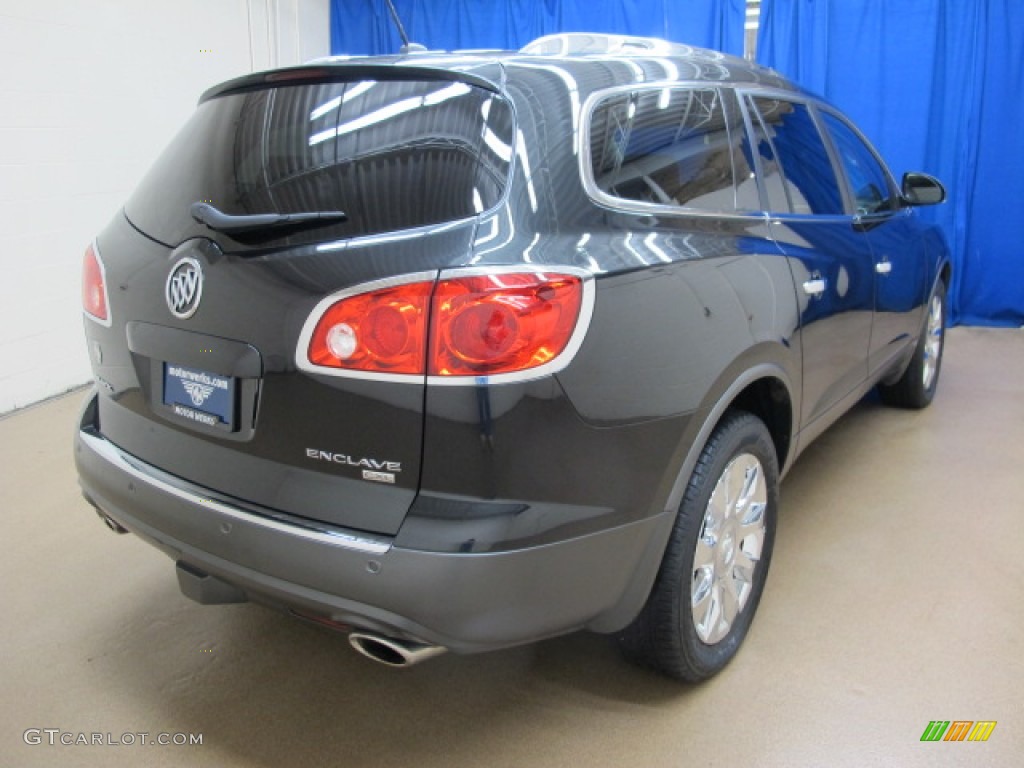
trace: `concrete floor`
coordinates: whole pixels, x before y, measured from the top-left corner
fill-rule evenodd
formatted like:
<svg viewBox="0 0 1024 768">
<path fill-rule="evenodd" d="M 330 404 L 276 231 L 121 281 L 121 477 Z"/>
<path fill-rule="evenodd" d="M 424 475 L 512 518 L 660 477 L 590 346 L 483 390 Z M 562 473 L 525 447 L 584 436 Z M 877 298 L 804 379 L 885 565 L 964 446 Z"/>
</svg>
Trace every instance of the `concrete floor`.
<svg viewBox="0 0 1024 768">
<path fill-rule="evenodd" d="M 890 411 L 869 399 L 810 447 L 784 482 L 776 553 L 760 612 L 737 660 L 712 682 L 696 687 L 681 686 L 624 664 L 605 638 L 582 634 L 475 658 L 447 656 L 407 671 L 385 669 L 351 653 L 344 638 L 252 605 L 202 608 L 179 595 L 171 561 L 136 538 L 111 535 L 77 494 L 69 444 L 80 394 L 64 397 L 0 420 L 0 505 L 2 614 L 0 766 L 15 766 L 435 766 L 865 766 L 1020 765 L 1024 741 L 1024 384 L 1024 331 L 957 329 L 950 332 L 938 399 L 926 412 Z M 25 744 L 22 735 L 31 728 L 120 737 L 125 733 L 202 733 L 202 746 L 74 745 Z M 998 720 L 987 743 L 919 742 L 930 720 Z"/>
</svg>

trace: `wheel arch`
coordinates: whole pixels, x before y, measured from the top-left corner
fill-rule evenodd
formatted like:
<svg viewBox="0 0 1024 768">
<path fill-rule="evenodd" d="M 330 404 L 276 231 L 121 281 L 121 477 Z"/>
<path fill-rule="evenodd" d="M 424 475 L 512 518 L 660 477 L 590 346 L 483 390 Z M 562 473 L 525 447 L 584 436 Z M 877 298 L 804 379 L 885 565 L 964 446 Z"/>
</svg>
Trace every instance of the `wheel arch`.
<svg viewBox="0 0 1024 768">
<path fill-rule="evenodd" d="M 684 438 L 689 444 L 666 501 L 661 524 L 654 535 L 629 584 L 618 602 L 588 624 L 588 629 L 598 632 L 615 632 L 624 628 L 639 614 L 655 581 L 676 516 L 691 475 L 703 450 L 713 431 L 729 410 L 744 410 L 752 413 L 765 423 L 776 449 L 781 477 L 795 457 L 795 418 L 798 402 L 791 378 L 780 365 L 773 363 L 760 363 L 745 369 L 720 391 L 718 395 L 710 395 L 694 415 L 693 425 Z"/>
</svg>

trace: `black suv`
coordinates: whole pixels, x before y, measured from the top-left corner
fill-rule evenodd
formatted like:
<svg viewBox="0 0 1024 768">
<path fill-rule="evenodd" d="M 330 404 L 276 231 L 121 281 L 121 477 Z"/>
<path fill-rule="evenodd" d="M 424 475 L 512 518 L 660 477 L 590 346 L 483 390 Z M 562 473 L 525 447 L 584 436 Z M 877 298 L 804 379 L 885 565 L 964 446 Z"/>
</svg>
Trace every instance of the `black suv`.
<svg viewBox="0 0 1024 768">
<path fill-rule="evenodd" d="M 942 185 L 924 174 L 906 174 L 900 187 L 862 135 L 835 109 L 772 72 L 722 54 L 654 40 L 600 35 L 558 35 L 513 52 L 338 58 L 241 77 L 206 91 L 191 119 L 85 255 L 83 299 L 95 384 L 82 413 L 74 447 L 83 493 L 112 529 L 136 533 L 173 557 L 183 593 L 206 604 L 255 600 L 344 632 L 362 654 L 401 667 L 448 649 L 465 653 L 501 648 L 582 629 L 617 634 L 628 656 L 676 677 L 696 681 L 717 672 L 736 652 L 757 609 L 772 551 L 780 476 L 808 443 L 876 384 L 887 402 L 918 408 L 930 403 L 939 376 L 949 261 L 943 238 L 916 216 L 915 206 L 943 200 Z"/>
</svg>

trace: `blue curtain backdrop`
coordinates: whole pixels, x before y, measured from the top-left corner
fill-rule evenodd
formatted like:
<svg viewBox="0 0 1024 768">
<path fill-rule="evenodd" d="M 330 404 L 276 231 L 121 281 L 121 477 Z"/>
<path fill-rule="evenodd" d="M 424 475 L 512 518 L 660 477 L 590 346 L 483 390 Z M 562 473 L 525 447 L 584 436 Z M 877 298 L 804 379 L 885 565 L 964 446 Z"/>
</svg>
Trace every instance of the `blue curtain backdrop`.
<svg viewBox="0 0 1024 768">
<path fill-rule="evenodd" d="M 745 0 L 393 0 L 410 39 L 431 48 L 445 50 L 475 48 L 517 49 L 539 36 L 561 32 L 584 31 L 653 36 L 739 55 L 743 53 Z M 333 54 L 372 54 L 396 52 L 401 44 L 383 0 L 331 0 L 331 49 Z"/>
<path fill-rule="evenodd" d="M 954 320 L 970 324 L 1019 326 L 1024 323 L 1024 249 L 1021 245 L 1020 224 L 1024 210 L 1024 38 L 1024 1 L 1012 0 L 763 0 L 758 45 L 758 60 L 827 98 L 851 116 L 879 149 L 898 177 L 904 170 L 922 170 L 940 177 L 951 195 L 945 205 L 921 211 L 944 228 L 953 253 L 954 278 L 950 293 Z"/>
</svg>

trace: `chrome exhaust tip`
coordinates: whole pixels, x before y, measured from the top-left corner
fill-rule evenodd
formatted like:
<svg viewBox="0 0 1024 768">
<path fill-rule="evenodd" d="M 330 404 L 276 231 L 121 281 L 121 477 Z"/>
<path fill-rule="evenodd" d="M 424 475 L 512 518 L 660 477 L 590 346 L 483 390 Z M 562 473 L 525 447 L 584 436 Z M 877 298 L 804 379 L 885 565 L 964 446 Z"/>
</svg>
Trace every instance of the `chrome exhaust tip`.
<svg viewBox="0 0 1024 768">
<path fill-rule="evenodd" d="M 129 533 L 129 530 L 123 527 L 112 518 L 110 516 L 96 508 L 95 511 L 105 525 L 114 532 L 120 534 L 125 534 Z"/>
<path fill-rule="evenodd" d="M 447 649 L 441 646 L 419 644 L 367 632 L 351 632 L 348 637 L 350 643 L 354 650 L 376 662 L 394 668 L 406 668 L 445 653 Z"/>
</svg>

